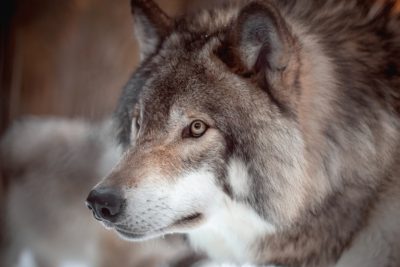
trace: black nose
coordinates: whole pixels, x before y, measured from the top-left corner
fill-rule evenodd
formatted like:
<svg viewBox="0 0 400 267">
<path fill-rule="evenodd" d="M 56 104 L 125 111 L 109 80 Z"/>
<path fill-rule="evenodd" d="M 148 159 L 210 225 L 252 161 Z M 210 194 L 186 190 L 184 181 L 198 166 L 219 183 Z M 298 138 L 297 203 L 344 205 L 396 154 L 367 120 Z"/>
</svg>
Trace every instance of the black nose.
<svg viewBox="0 0 400 267">
<path fill-rule="evenodd" d="M 90 210 L 92 210 L 94 215 L 96 219 L 111 222 L 115 222 L 118 216 L 121 212 L 124 201 L 122 197 L 120 192 L 114 189 L 95 189 L 90 192 L 88 198 L 87 196 L 86 204 Z"/>
</svg>

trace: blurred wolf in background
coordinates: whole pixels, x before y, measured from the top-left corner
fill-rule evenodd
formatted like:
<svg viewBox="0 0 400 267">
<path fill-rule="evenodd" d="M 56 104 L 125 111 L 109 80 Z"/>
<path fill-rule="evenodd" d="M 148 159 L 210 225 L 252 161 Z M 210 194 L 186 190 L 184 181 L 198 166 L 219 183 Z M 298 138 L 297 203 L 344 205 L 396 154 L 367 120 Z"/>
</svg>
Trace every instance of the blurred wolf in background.
<svg viewBox="0 0 400 267">
<path fill-rule="evenodd" d="M 4 215 L 1 219 L 4 224 L 0 250 L 0 265 L 6 267 L 20 266 L 25 267 L 29 262 L 21 261 L 21 255 L 31 255 L 36 267 L 57 266 L 91 266 L 108 267 L 112 266 L 141 267 L 175 266 L 191 255 L 187 246 L 178 238 L 168 238 L 142 245 L 123 242 L 93 221 L 84 204 L 84 200 L 88 190 L 103 176 L 107 174 L 118 158 L 120 152 L 116 143 L 110 121 L 95 124 L 77 120 L 49 118 L 27 118 L 13 124 L 1 141 L 1 159 L 2 169 L 7 179 L 7 190 L 2 211 Z"/>
<path fill-rule="evenodd" d="M 141 240 L 171 233 L 187 233 L 191 243 L 217 260 L 265 265 L 317 267 L 338 266 L 400 266 L 400 16 L 394 10 L 395 1 L 351 0 L 289 0 L 241 1 L 188 15 L 173 21 L 151 1 L 132 1 L 136 32 L 140 43 L 142 63 L 125 88 L 117 112 L 118 134 L 125 153 L 108 176 L 90 192 L 86 202 L 96 218 L 127 240 Z"/>
</svg>

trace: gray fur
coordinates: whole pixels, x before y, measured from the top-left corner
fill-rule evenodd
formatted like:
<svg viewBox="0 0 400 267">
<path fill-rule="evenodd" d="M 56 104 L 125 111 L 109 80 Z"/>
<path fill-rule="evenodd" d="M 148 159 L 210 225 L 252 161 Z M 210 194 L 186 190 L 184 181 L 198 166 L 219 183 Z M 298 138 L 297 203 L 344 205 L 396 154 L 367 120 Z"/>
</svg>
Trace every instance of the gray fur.
<svg viewBox="0 0 400 267">
<path fill-rule="evenodd" d="M 356 240 L 377 230 L 376 225 L 399 220 L 394 213 L 379 221 L 379 208 L 385 202 L 396 207 L 400 200 L 394 192 L 400 192 L 398 155 L 400 146 L 400 17 L 394 10 L 392 1 L 358 1 L 354 0 L 326 1 L 287 0 L 283 1 L 267 1 L 237 2 L 209 11 L 205 10 L 177 20 L 173 31 L 167 33 L 158 45 L 159 49 L 145 59 L 123 92 L 117 112 L 120 140 L 126 147 L 125 156 L 104 184 L 131 188 L 137 186 L 149 163 L 162 170 L 169 179 L 205 165 L 215 173 L 220 187 L 231 199 L 248 205 L 264 219 L 278 228 L 275 234 L 260 237 L 252 249 L 253 263 L 292 266 L 333 266 L 349 252 L 363 248 Z M 239 158 L 248 166 L 250 191 L 248 195 L 235 195 L 226 176 L 228 163 L 231 158 Z M 190 112 L 207 116 L 211 131 L 219 138 L 211 139 L 185 140 L 179 133 L 185 129 L 183 123 Z M 382 266 L 396 266 L 400 264 L 400 238 L 398 227 L 387 228 L 382 235 L 389 234 L 391 245 L 382 254 Z M 185 156 L 179 153 L 185 147 L 192 147 L 194 142 L 199 142 L 197 147 L 208 147 Z M 135 120 L 141 121 L 138 133 L 133 140 L 130 130 Z M 138 117 L 132 115 L 135 106 L 139 107 Z M 349 262 L 357 262 L 352 255 Z"/>
</svg>

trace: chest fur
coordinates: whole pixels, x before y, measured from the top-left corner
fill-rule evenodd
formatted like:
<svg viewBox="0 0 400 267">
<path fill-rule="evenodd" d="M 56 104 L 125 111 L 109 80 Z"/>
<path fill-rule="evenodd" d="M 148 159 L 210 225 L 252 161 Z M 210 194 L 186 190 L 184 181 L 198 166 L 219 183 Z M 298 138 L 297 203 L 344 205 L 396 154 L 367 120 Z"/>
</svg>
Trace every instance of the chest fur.
<svg viewBox="0 0 400 267">
<path fill-rule="evenodd" d="M 257 241 L 261 239 L 266 235 L 274 232 L 274 227 L 263 220 L 252 210 L 246 206 L 229 200 L 227 200 L 224 206 L 210 218 L 205 225 L 189 233 L 189 239 L 193 247 L 205 252 L 213 259 L 221 262 L 244 263 L 250 263 L 254 257 L 257 245 Z"/>
</svg>

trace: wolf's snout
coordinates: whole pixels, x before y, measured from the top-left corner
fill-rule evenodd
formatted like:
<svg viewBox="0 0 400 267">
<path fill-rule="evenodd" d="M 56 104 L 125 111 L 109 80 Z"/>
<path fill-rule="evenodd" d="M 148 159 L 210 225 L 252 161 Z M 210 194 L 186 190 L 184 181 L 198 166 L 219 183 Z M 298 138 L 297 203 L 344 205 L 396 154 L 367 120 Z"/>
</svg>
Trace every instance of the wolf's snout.
<svg viewBox="0 0 400 267">
<path fill-rule="evenodd" d="M 124 201 L 121 195 L 121 192 L 114 189 L 95 189 L 90 192 L 88 198 L 87 196 L 86 204 L 90 210 L 92 210 L 94 215 L 96 219 L 111 222 L 115 222 L 118 216 L 122 212 L 122 208 Z"/>
</svg>

